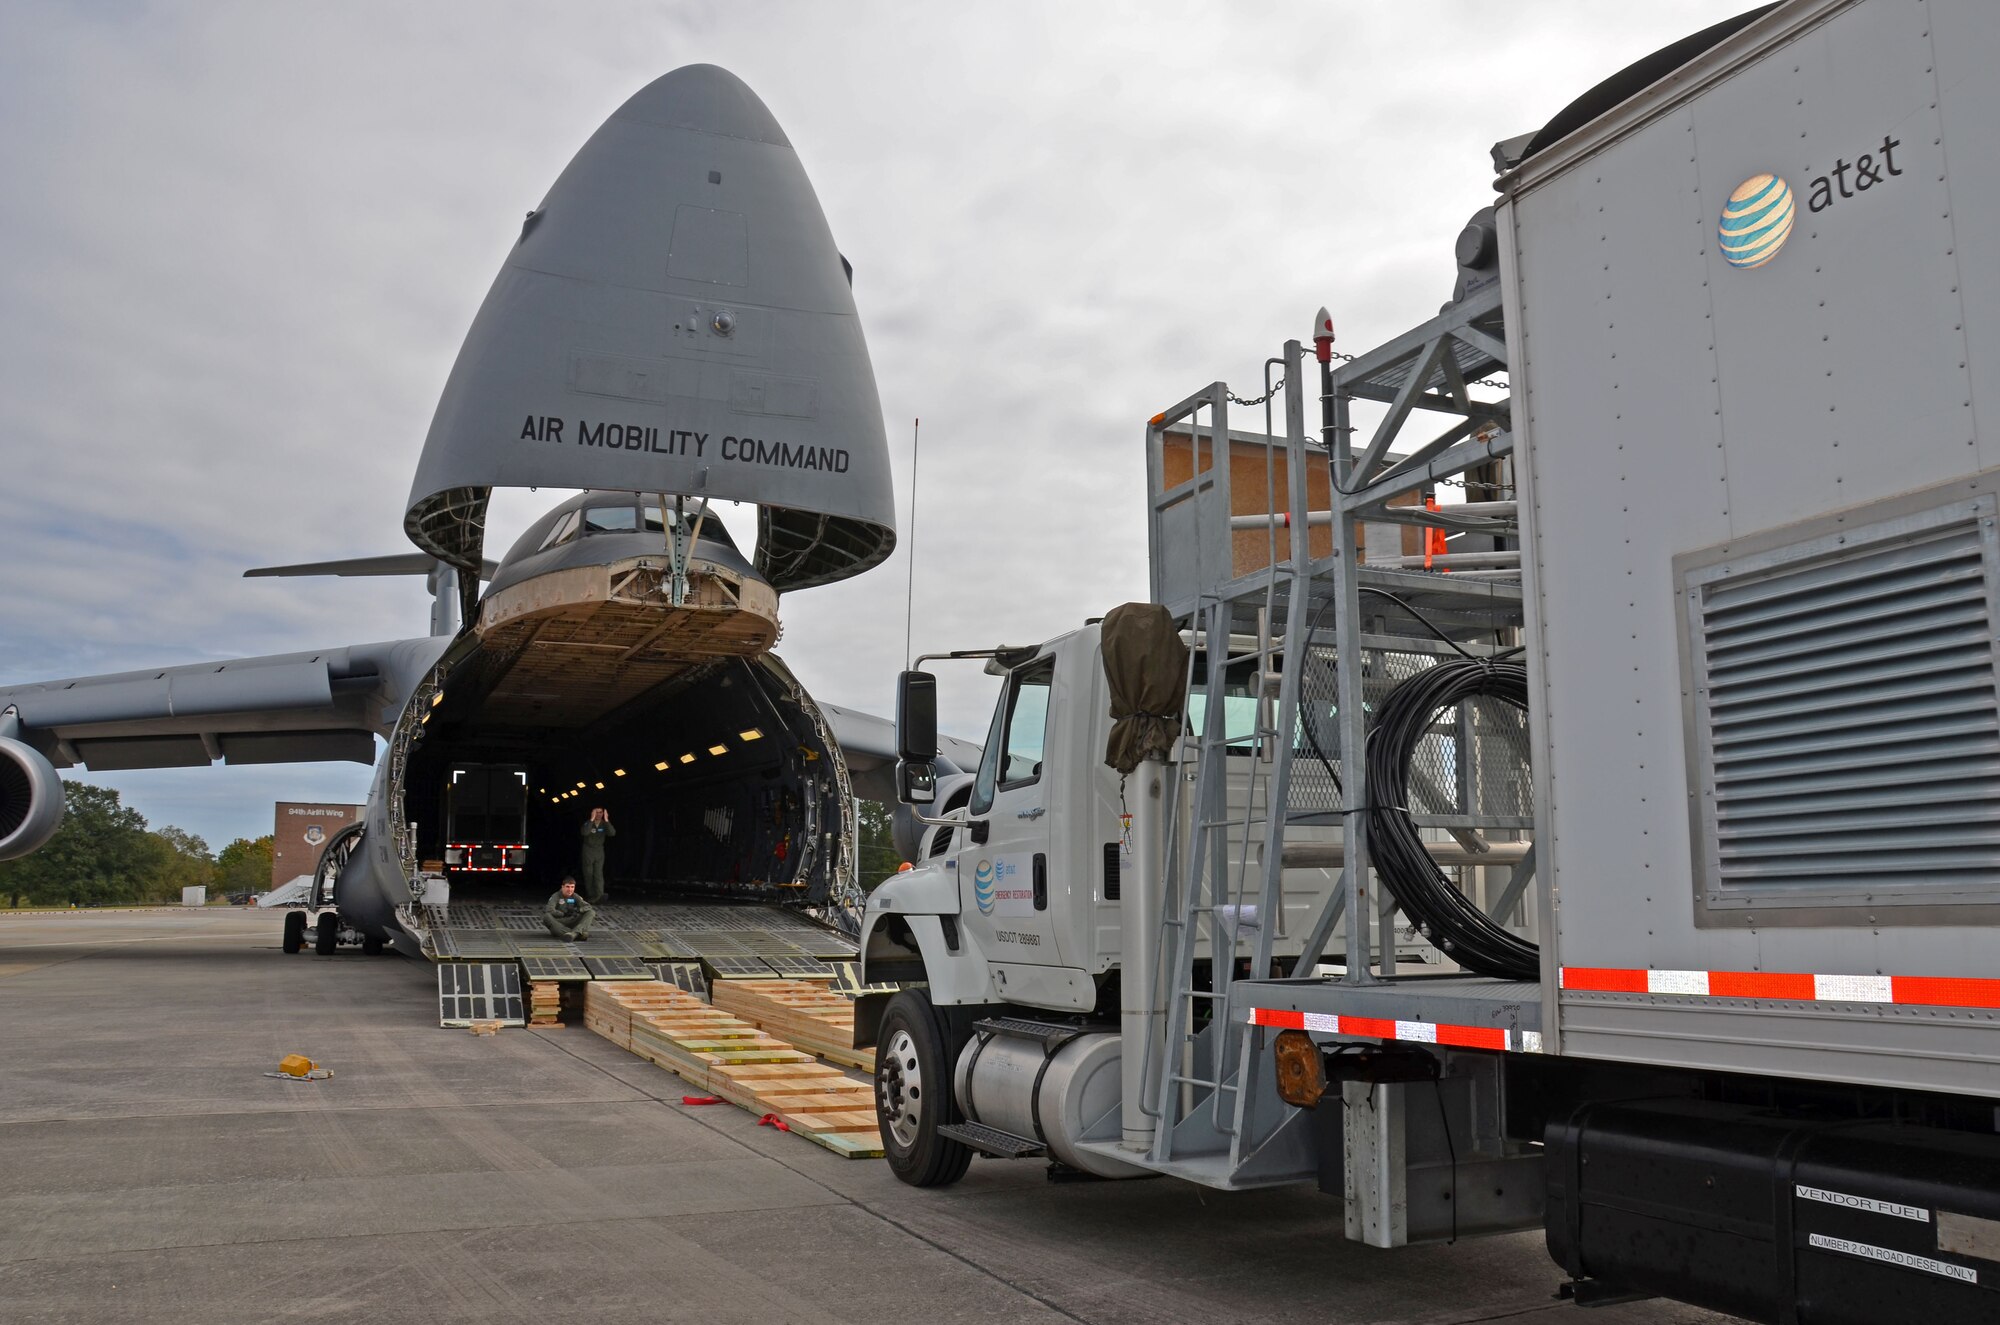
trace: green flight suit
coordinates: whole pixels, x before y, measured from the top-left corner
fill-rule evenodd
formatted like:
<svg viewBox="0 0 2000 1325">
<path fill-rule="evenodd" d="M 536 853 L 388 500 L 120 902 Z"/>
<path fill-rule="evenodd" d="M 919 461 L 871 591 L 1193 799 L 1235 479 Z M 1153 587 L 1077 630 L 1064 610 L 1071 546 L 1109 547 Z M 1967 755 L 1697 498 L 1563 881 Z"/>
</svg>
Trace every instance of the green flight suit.
<svg viewBox="0 0 2000 1325">
<path fill-rule="evenodd" d="M 579 881 L 579 892 L 591 903 L 602 902 L 605 892 L 604 864 L 606 840 L 617 833 L 615 827 L 608 823 L 599 824 L 587 821 L 581 827 L 581 843 Z"/>
<path fill-rule="evenodd" d="M 565 899 L 559 888 L 548 901 L 545 907 L 545 925 L 551 934 L 560 939 L 586 939 L 594 922 L 595 908 L 578 894 Z"/>
</svg>

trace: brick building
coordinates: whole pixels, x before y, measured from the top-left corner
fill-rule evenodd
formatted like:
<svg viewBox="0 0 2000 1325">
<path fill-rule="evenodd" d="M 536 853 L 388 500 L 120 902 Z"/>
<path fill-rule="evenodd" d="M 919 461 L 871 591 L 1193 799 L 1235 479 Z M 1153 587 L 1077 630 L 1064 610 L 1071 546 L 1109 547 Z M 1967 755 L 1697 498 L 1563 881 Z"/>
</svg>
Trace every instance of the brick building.
<svg viewBox="0 0 2000 1325">
<path fill-rule="evenodd" d="M 299 875 L 312 873 L 316 867 L 323 847 L 343 828 L 360 820 L 365 807 L 361 805 L 279 802 L 275 806 L 273 845 L 272 886 L 278 886 Z"/>
</svg>

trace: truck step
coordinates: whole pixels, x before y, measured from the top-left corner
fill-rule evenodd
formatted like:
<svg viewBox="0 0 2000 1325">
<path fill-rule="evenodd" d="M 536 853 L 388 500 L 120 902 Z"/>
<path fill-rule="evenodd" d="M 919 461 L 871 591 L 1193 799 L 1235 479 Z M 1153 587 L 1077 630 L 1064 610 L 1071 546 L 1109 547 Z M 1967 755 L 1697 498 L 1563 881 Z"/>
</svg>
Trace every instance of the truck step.
<svg viewBox="0 0 2000 1325">
<path fill-rule="evenodd" d="M 1046 1148 L 1041 1142 L 1006 1132 L 978 1122 L 941 1125 L 937 1130 L 939 1136 L 958 1142 L 987 1155 L 1008 1159 L 1045 1156 Z"/>
<path fill-rule="evenodd" d="M 1081 1028 L 1071 1025 L 1056 1024 L 1011 1017 L 996 1017 L 981 1020 L 974 1024 L 974 1030 L 983 1033 L 1035 1040 L 1041 1043 L 1046 1053 L 1053 1053 L 1083 1033 Z"/>
</svg>

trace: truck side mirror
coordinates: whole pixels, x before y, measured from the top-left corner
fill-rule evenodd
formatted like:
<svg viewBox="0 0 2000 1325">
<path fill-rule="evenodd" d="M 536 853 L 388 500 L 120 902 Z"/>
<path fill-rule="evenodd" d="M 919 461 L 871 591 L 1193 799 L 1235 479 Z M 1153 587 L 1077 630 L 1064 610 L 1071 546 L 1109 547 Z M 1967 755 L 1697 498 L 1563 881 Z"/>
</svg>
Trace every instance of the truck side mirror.
<svg viewBox="0 0 2000 1325">
<path fill-rule="evenodd" d="M 936 789 L 936 776 L 934 764 L 926 761 L 899 760 L 896 767 L 896 781 L 898 798 L 901 803 L 913 805 L 929 805 L 935 801 Z"/>
<path fill-rule="evenodd" d="M 896 734 L 899 760 L 909 763 L 931 765 L 938 755 L 936 681 L 935 675 L 920 671 L 905 671 L 899 674 L 896 721 Z"/>
</svg>

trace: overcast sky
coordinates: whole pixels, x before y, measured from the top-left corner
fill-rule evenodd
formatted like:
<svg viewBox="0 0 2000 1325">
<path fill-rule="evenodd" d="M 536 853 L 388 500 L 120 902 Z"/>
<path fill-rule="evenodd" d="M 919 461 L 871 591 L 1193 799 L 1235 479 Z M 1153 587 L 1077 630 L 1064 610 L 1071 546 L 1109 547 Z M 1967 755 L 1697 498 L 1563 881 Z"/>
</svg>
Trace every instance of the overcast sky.
<svg viewBox="0 0 2000 1325">
<path fill-rule="evenodd" d="M 529 210 L 604 117 L 651 78 L 686 63 L 719 63 L 746 80 L 789 132 L 848 259 L 892 441 L 903 542 L 893 560 L 853 581 L 786 598 L 781 654 L 820 698 L 886 713 L 903 656 L 912 419 L 923 418 L 914 586 L 916 650 L 1039 640 L 1146 593 L 1142 437 L 1145 418 L 1218 377 L 1256 395 L 1263 361 L 1329 304 L 1345 350 L 1363 349 L 1431 315 L 1451 291 L 1451 242 L 1472 210 L 1491 200 L 1490 143 L 1537 127 L 1571 98 L 1629 61 L 1745 7 L 1745 0 L 1361 3 L 615 4 L 8 4 L 0 14 L 0 513 L 0 684 L 422 634 L 428 607 L 419 581 L 241 580 L 256 565 L 404 551 L 403 500 L 436 399 L 464 332 Z M 102 774 L 150 819 L 224 842 L 269 831 L 275 799 L 362 800 L 369 774 L 354 764 Z M 497 493 L 487 543 L 494 556 L 560 494 Z M 992 682 L 945 676 L 945 726 L 977 738 Z"/>
</svg>

